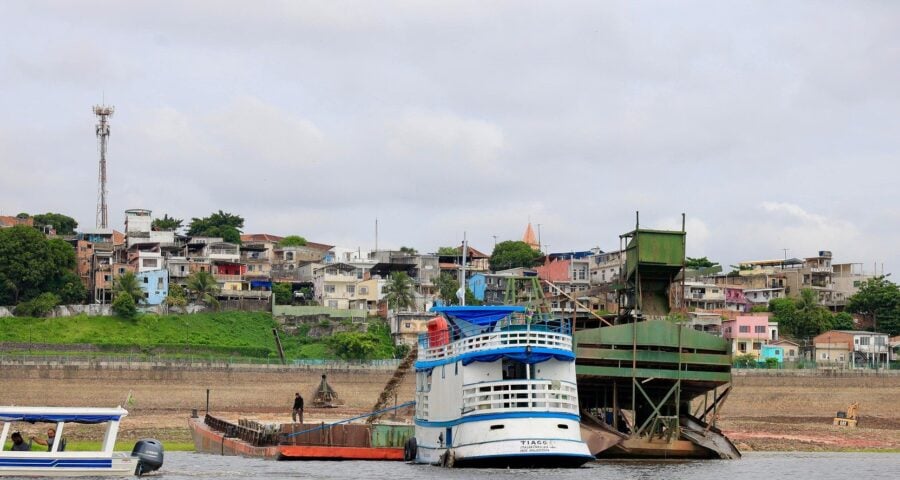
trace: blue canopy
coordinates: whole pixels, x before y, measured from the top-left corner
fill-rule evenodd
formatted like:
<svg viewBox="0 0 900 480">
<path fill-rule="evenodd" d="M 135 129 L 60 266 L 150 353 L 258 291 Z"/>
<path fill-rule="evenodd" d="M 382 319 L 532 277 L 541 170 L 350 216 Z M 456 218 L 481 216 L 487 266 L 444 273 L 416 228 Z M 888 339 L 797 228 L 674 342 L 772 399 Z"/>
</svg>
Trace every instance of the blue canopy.
<svg viewBox="0 0 900 480">
<path fill-rule="evenodd" d="M 0 421 L 19 421 L 33 423 L 52 423 L 65 422 L 87 424 L 94 424 L 120 420 L 121 415 L 89 415 L 67 414 L 24 414 L 0 412 Z"/>
<path fill-rule="evenodd" d="M 127 410 L 120 408 L 38 407 L 0 406 L 0 421 L 10 422 L 15 421 L 34 423 L 51 423 L 64 422 L 88 424 L 96 424 L 119 420 L 128 414 Z"/>
<path fill-rule="evenodd" d="M 432 312 L 441 313 L 479 326 L 492 325 L 513 313 L 526 311 L 525 306 L 452 306 L 448 307 L 432 307 Z"/>
</svg>

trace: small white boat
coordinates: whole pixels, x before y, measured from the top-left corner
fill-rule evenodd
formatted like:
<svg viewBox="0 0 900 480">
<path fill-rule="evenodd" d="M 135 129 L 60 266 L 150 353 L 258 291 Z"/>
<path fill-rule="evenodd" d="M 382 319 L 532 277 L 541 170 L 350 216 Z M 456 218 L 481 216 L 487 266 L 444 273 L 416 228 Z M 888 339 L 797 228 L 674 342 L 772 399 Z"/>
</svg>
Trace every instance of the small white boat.
<svg viewBox="0 0 900 480">
<path fill-rule="evenodd" d="M 524 467 L 576 467 L 594 459 L 580 434 L 580 420 L 571 332 L 568 321 L 526 312 L 524 307 L 506 306 L 440 307 L 431 310 L 442 315 L 428 322 L 429 333 L 421 334 L 417 363 L 415 437 L 409 440 L 405 449 L 405 458 L 413 462 L 451 466 Z"/>
<path fill-rule="evenodd" d="M 0 406 L 0 420 L 3 424 L 0 433 L 0 447 L 4 448 L 0 453 L 0 476 L 64 477 L 85 476 L 125 476 L 140 475 L 160 468 L 163 461 L 163 447 L 157 440 L 139 440 L 131 453 L 113 451 L 121 419 L 129 413 L 121 407 L 112 408 L 29 407 L 13 406 Z M 49 446 L 47 451 L 13 451 L 5 449 L 6 443 L 11 436 L 16 423 L 50 423 L 56 431 L 53 444 Z M 107 424 L 106 432 L 99 451 L 64 451 L 63 440 L 64 428 L 67 423 L 92 424 Z"/>
</svg>

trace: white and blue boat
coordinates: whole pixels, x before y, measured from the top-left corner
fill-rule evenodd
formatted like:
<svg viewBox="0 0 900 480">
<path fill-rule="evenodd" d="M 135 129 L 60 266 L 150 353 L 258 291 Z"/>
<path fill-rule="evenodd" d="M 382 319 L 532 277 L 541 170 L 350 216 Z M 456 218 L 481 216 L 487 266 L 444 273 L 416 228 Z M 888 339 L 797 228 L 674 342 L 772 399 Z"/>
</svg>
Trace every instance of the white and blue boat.
<svg viewBox="0 0 900 480">
<path fill-rule="evenodd" d="M 160 468 L 163 461 L 163 447 L 158 441 L 150 439 L 138 441 L 130 454 L 126 452 L 114 452 L 115 443 L 121 419 L 129 413 L 121 408 L 22 407 L 18 406 L 0 406 L 0 421 L 2 425 L 0 432 L 0 447 L 4 447 L 0 454 L 0 476 L 28 477 L 125 476 L 140 475 Z M 16 451 L 6 450 L 5 445 L 17 428 L 37 423 L 48 424 L 56 431 L 54 441 L 46 450 Z M 66 424 L 106 424 L 107 428 L 99 451 L 64 451 L 64 431 Z"/>
<path fill-rule="evenodd" d="M 527 312 L 524 307 L 513 306 L 433 307 L 441 316 L 428 321 L 428 333 L 420 335 L 417 362 L 415 437 L 408 441 L 405 452 L 407 459 L 419 463 L 453 466 L 522 467 L 576 467 L 594 458 L 581 438 L 579 408 L 571 328 L 568 321 Z"/>
</svg>

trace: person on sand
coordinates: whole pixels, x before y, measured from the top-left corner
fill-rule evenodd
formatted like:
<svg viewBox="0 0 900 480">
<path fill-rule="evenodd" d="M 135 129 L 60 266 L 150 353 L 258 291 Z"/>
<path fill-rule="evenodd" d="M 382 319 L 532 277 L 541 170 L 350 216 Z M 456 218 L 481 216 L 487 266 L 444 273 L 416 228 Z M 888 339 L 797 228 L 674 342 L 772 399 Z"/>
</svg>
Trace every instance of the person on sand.
<svg viewBox="0 0 900 480">
<path fill-rule="evenodd" d="M 302 397 L 298 391 L 295 395 L 292 412 L 292 421 L 296 423 L 298 420 L 299 415 L 299 423 L 303 424 L 304 402 Z"/>
<path fill-rule="evenodd" d="M 31 441 L 25 443 L 23 438 L 20 432 L 14 432 L 11 436 L 12 444 L 11 451 L 30 451 L 32 445 Z"/>
<path fill-rule="evenodd" d="M 47 450 L 48 452 L 52 450 L 53 444 L 55 439 L 56 431 L 54 428 L 49 428 L 47 431 L 47 437 L 48 437 L 46 441 L 32 436 L 31 440 L 38 444 L 47 446 Z M 66 442 L 65 438 L 61 438 L 59 446 L 58 451 L 64 451 L 66 446 Z"/>
</svg>

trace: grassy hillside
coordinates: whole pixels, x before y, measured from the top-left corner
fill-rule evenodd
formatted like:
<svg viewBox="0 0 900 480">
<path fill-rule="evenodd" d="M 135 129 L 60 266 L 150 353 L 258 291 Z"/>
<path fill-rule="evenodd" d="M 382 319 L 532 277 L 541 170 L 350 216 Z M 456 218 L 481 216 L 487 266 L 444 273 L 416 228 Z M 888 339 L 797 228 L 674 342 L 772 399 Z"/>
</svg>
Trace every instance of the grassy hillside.
<svg viewBox="0 0 900 480">
<path fill-rule="evenodd" d="M 185 353 L 267 358 L 278 357 L 272 331 L 278 325 L 268 312 L 226 312 L 160 316 L 145 314 L 133 320 L 125 320 L 115 317 L 80 316 L 61 318 L 0 318 L 0 342 L 55 344 L 92 344 L 105 351 L 138 351 L 149 354 L 166 354 Z M 288 358 L 336 358 L 327 342 L 302 336 L 280 335 Z M 379 324 L 372 328 L 373 337 L 377 338 L 378 347 L 372 358 L 390 358 L 393 354 L 389 333 Z"/>
</svg>

